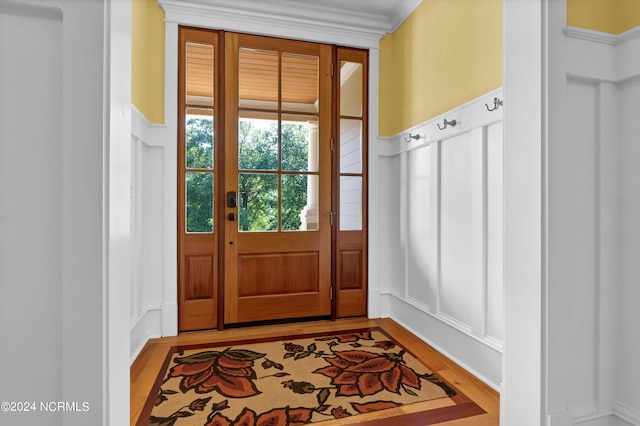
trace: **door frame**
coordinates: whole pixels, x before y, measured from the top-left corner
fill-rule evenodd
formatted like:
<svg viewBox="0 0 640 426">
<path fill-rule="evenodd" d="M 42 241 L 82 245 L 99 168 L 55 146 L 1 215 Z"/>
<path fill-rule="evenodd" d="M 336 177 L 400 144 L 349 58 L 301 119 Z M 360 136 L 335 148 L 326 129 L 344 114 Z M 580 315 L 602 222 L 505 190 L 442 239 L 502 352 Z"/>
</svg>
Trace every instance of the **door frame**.
<svg viewBox="0 0 640 426">
<path fill-rule="evenodd" d="M 163 258 L 161 302 L 151 309 L 158 313 L 153 326 L 161 336 L 178 335 L 178 304 L 177 283 L 178 275 L 176 230 L 177 216 L 177 174 L 175 167 L 177 160 L 177 147 L 175 140 L 177 132 L 178 46 L 178 27 L 183 25 L 265 35 L 357 47 L 369 51 L 368 99 L 369 117 L 368 129 L 369 145 L 367 162 L 369 174 L 368 183 L 368 227 L 370 231 L 367 246 L 369 259 L 377 259 L 379 255 L 379 231 L 380 221 L 377 206 L 380 200 L 379 159 L 380 148 L 378 130 L 379 41 L 385 32 L 371 32 L 370 28 L 351 27 L 343 30 L 305 21 L 299 25 L 274 26 L 271 16 L 258 13 L 250 18 L 243 14 L 231 15 L 227 13 L 223 16 L 213 11 L 199 11 L 195 14 L 189 6 L 179 7 L 165 5 L 160 2 L 165 11 L 165 73 L 164 77 L 165 113 L 165 125 L 154 125 L 147 123 L 148 140 L 156 142 L 163 152 L 164 181 L 159 184 L 164 199 L 162 236 L 163 246 Z M 368 316 L 372 318 L 381 316 L 382 311 L 378 262 L 368 262 Z"/>
</svg>

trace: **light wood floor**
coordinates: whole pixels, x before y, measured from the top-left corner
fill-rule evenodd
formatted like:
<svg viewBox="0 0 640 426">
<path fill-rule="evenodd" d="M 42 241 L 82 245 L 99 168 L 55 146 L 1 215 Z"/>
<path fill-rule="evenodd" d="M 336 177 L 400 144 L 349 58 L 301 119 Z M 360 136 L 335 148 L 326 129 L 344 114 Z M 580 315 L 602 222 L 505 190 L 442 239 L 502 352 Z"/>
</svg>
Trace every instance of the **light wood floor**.
<svg viewBox="0 0 640 426">
<path fill-rule="evenodd" d="M 390 319 L 346 319 L 348 320 L 310 322 L 229 329 L 222 331 L 209 331 L 185 333 L 178 336 L 151 340 L 145 346 L 131 367 L 131 411 L 130 415 L 131 425 L 135 425 L 138 420 L 154 384 L 155 380 L 168 352 L 172 346 L 235 341 L 283 336 L 292 337 L 303 334 L 329 332 L 359 328 L 380 327 L 423 362 L 440 377 L 452 385 L 483 409 L 487 413 L 438 424 L 447 426 L 460 425 L 486 426 L 499 424 L 499 394 Z M 323 426 L 342 425 L 364 423 L 379 425 L 399 423 L 393 420 L 395 416 L 426 409 L 418 404 L 411 404 L 381 412 L 366 414 L 338 420 L 321 422 Z"/>
</svg>

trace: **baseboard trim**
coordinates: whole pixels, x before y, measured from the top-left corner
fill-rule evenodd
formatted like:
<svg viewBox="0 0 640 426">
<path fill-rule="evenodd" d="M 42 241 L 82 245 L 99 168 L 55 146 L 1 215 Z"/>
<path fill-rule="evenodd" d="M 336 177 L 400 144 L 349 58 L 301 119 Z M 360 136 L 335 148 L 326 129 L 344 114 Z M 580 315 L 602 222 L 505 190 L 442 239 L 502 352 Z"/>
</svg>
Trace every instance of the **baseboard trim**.
<svg viewBox="0 0 640 426">
<path fill-rule="evenodd" d="M 161 323 L 162 311 L 162 305 L 147 305 L 139 315 L 131 320 L 130 325 L 130 364 L 132 364 L 140 353 L 149 339 L 154 338 L 162 337 Z"/>
<path fill-rule="evenodd" d="M 389 317 L 447 357 L 493 389 L 499 392 L 502 379 L 502 354 L 487 345 L 483 342 L 420 310 L 408 303 L 396 297 L 383 297 L 390 307 Z M 475 354 L 469 359 L 464 359 L 464 354 Z M 446 340 L 440 337 L 446 334 Z M 475 364 L 474 360 L 483 360 Z M 458 356 L 453 354 L 463 354 Z"/>
<path fill-rule="evenodd" d="M 615 402 L 613 407 L 613 411 L 614 415 L 632 425 L 636 426 L 640 426 L 640 412 L 630 407 L 625 404 L 619 402 Z"/>
</svg>

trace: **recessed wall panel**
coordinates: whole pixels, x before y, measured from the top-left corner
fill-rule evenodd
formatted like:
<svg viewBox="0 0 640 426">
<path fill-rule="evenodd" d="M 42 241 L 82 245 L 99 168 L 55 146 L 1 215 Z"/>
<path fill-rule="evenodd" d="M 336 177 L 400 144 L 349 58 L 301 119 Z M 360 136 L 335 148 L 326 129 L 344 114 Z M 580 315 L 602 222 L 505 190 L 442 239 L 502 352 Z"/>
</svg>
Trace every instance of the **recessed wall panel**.
<svg viewBox="0 0 640 426">
<path fill-rule="evenodd" d="M 461 326 L 476 330 L 482 326 L 483 284 L 483 220 L 482 131 L 480 129 L 441 141 L 441 277 L 439 293 L 439 312 Z"/>
<path fill-rule="evenodd" d="M 567 88 L 568 102 L 572 107 L 567 110 L 567 139 L 551 148 L 553 156 L 550 160 L 554 184 L 549 190 L 550 203 L 555 204 L 551 225 L 556 224 L 549 232 L 550 248 L 550 276 L 556 279 L 549 283 L 551 298 L 564 303 L 553 305 L 550 314 L 552 319 L 558 315 L 565 315 L 566 329 L 564 352 L 567 378 L 572 385 L 567 404 L 572 408 L 595 403 L 595 385 L 598 373 L 595 356 L 596 293 L 597 287 L 596 266 L 597 224 L 596 212 L 597 160 L 596 156 L 597 114 L 596 85 L 588 82 L 569 81 Z M 563 254 L 555 257 L 554 253 Z"/>
<path fill-rule="evenodd" d="M 384 262 L 384 268 L 381 268 L 380 284 L 381 288 L 389 289 L 404 296 L 405 271 L 404 264 L 404 250 L 401 239 L 401 225 L 402 221 L 398 220 L 398 215 L 404 211 L 401 201 L 401 182 L 400 176 L 401 172 L 400 162 L 400 155 L 391 157 L 380 157 L 379 164 L 380 176 L 385 177 L 380 182 L 380 199 L 378 212 L 380 224 L 380 241 L 385 242 L 379 246 L 381 262 Z"/>
<path fill-rule="evenodd" d="M 408 228 L 412 231 L 407 234 L 407 290 L 408 296 L 426 306 L 430 306 L 433 301 L 431 289 L 435 287 L 435 280 L 437 267 L 435 254 L 437 239 L 437 230 L 433 227 L 434 219 L 437 215 L 437 204 L 432 202 L 435 176 L 432 166 L 432 151 L 435 145 L 429 145 L 408 152 L 407 171 L 408 176 L 407 183 L 408 193 L 407 200 Z"/>
<path fill-rule="evenodd" d="M 503 192 L 504 188 L 503 175 L 503 131 L 502 122 L 498 122 L 487 127 L 486 136 L 486 150 L 487 168 L 486 172 L 487 184 L 486 193 L 487 221 L 487 238 L 486 247 L 487 251 L 486 292 L 486 326 L 485 335 L 502 343 L 504 331 L 504 309 L 503 305 L 504 291 L 503 269 L 504 265 L 503 239 L 504 235 Z"/>
</svg>

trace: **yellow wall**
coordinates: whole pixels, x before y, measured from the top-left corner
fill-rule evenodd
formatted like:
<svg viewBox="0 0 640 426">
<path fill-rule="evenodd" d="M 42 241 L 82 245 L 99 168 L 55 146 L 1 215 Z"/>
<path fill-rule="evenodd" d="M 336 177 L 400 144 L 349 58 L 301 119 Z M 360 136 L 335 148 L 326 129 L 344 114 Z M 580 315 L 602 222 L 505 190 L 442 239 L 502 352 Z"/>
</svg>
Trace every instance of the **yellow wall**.
<svg viewBox="0 0 640 426">
<path fill-rule="evenodd" d="M 615 34 L 619 34 L 635 27 L 640 26 L 640 0 L 567 0 L 567 25 L 577 27 Z"/>
<path fill-rule="evenodd" d="M 425 0 L 395 33 L 386 35 L 380 42 L 380 90 L 379 129 L 380 135 L 391 136 L 502 86 L 502 0 Z"/>
<path fill-rule="evenodd" d="M 132 13 L 132 103 L 151 123 L 164 123 L 164 12 L 155 0 L 133 0 Z"/>
</svg>

